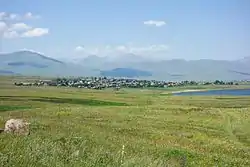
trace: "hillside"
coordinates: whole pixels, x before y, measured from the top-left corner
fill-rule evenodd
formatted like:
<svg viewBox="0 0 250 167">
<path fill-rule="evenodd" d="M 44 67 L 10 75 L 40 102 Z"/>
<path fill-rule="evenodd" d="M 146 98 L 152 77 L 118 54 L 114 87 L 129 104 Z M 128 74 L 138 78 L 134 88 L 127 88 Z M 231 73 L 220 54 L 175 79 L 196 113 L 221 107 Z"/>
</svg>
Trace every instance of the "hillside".
<svg viewBox="0 0 250 167">
<path fill-rule="evenodd" d="M 250 128 L 250 113 L 250 97 L 210 96 L 195 96 L 189 97 L 168 95 L 173 91 L 179 91 L 186 88 L 143 90 L 134 89 L 133 91 L 126 89 L 116 92 L 107 90 L 103 91 L 57 87 L 58 88 L 48 87 L 15 87 L 12 82 L 19 81 L 28 82 L 32 78 L 1 77 L 0 82 L 0 124 L 2 125 L 11 117 L 20 117 L 30 122 L 30 135 L 26 137 L 1 134 L 1 156 L 0 163 L 2 167 L 15 166 L 32 167 L 39 166 L 54 167 L 81 167 L 120 167 L 124 166 L 149 167 L 183 166 L 188 167 L 209 167 L 213 166 L 228 167 L 250 167 Z M 121 158 L 125 164 L 121 166 Z M 125 156 L 121 156 L 123 150 Z"/>
<path fill-rule="evenodd" d="M 208 60 L 210 59 L 192 60 L 188 61 L 183 59 L 161 60 L 151 60 L 132 54 L 125 55 L 114 57 L 99 57 L 96 55 L 91 55 L 86 58 L 77 60 L 74 63 L 70 61 L 70 57 L 67 61 L 62 61 L 45 56 L 39 53 L 28 51 L 20 51 L 6 54 L 0 54 L 0 75 L 27 75 L 50 76 L 54 77 L 59 76 L 99 76 L 122 77 L 128 77 L 132 78 L 135 77 L 143 79 L 170 80 L 174 81 L 185 80 L 214 80 L 218 79 L 223 80 L 243 80 L 250 79 L 250 60 L 248 56 L 243 59 L 233 61 L 221 60 Z"/>
<path fill-rule="evenodd" d="M 250 79 L 249 75 L 245 75 L 250 72 L 250 63 L 248 58 L 233 61 L 223 60 L 212 60 L 208 59 L 194 60 L 172 59 L 173 60 L 156 60 L 152 61 L 142 57 L 139 59 L 137 55 L 134 60 L 130 54 L 128 60 L 124 57 L 113 59 L 108 59 L 108 56 L 106 59 L 102 57 L 94 56 L 90 56 L 86 58 L 88 61 L 83 60 L 78 62 L 83 66 L 92 67 L 96 69 L 109 70 L 123 67 L 145 71 L 151 71 L 152 76 L 148 77 L 152 79 L 163 80 L 174 80 L 172 81 L 181 80 L 214 80 L 218 79 L 227 80 L 241 80 Z M 93 61 L 91 61 L 93 57 Z M 95 63 L 98 62 L 98 64 Z"/>
<path fill-rule="evenodd" d="M 0 75 L 21 75 L 17 73 L 12 72 L 14 71 L 1 70 L 0 71 Z"/>
<path fill-rule="evenodd" d="M 17 52 L 1 54 L 0 55 L 0 68 L 1 74 L 8 75 L 6 74 L 14 75 L 19 74 L 23 75 L 44 76 L 53 76 L 51 77 L 60 76 L 69 76 L 86 75 L 90 73 L 88 70 L 86 70 L 80 66 L 75 64 L 63 62 L 59 60 L 48 57 L 45 56 L 39 53 L 30 51 L 19 51 Z"/>
<path fill-rule="evenodd" d="M 101 71 L 100 74 L 101 76 L 116 77 L 126 77 L 130 78 L 139 77 L 143 77 L 152 76 L 152 75 L 149 71 L 145 71 L 136 69 L 128 68 L 116 68 L 111 70 Z"/>
<path fill-rule="evenodd" d="M 25 66 L 25 63 L 31 61 L 35 62 L 40 61 L 43 63 L 44 63 L 52 62 L 60 64 L 64 64 L 63 62 L 49 57 L 47 57 L 41 54 L 36 52 L 23 50 L 24 51 L 19 51 L 11 53 L 6 53 L 0 54 L 0 58 L 1 62 L 10 62 L 12 61 L 23 62 Z"/>
</svg>

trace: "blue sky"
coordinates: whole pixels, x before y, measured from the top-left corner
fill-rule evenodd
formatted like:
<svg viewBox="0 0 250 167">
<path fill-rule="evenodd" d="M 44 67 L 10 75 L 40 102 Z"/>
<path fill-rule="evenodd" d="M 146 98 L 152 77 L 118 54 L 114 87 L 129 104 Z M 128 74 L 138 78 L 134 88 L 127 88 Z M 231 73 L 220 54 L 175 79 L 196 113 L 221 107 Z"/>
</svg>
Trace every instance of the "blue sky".
<svg viewBox="0 0 250 167">
<path fill-rule="evenodd" d="M 79 0 L 62 1 L 56 0 L 51 1 L 47 0 L 38 1 L 30 0 L 0 0 L 0 19 L 1 51 L 8 52 L 26 48 L 27 49 L 38 51 L 52 57 L 65 57 L 69 59 L 73 57 L 83 57 L 90 54 L 96 54 L 100 56 L 112 55 L 119 56 L 124 56 L 124 53 L 132 53 L 153 58 L 170 59 L 176 58 L 193 59 L 236 59 L 250 56 L 250 0 L 192 0 L 188 1 L 184 0 L 156 0 L 152 1 L 138 0 L 126 0 L 121 1 L 109 0 L 93 0 L 89 1 Z"/>
</svg>

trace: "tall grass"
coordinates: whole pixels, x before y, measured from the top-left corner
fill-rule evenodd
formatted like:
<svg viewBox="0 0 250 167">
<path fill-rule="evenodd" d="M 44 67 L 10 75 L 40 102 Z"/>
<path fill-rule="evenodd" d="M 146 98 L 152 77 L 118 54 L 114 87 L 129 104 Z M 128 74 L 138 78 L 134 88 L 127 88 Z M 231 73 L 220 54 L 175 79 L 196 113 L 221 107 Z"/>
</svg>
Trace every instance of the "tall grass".
<svg viewBox="0 0 250 167">
<path fill-rule="evenodd" d="M 11 166 L 39 167 L 50 166 L 66 167 L 71 166 L 77 167 L 90 166 L 104 167 L 109 166 L 153 166 L 209 166 L 250 166 L 250 113 L 250 97 L 185 97 L 165 96 L 159 95 L 165 90 L 158 90 L 138 91 L 125 90 L 120 93 L 109 91 L 99 91 L 69 88 L 54 88 L 48 87 L 32 88 L 15 87 L 7 84 L 6 80 L 0 90 L 0 125 L 4 127 L 4 122 L 10 118 L 24 118 L 30 122 L 31 136 L 14 136 L 10 134 L 0 134 L 0 166 L 6 167 Z"/>
</svg>

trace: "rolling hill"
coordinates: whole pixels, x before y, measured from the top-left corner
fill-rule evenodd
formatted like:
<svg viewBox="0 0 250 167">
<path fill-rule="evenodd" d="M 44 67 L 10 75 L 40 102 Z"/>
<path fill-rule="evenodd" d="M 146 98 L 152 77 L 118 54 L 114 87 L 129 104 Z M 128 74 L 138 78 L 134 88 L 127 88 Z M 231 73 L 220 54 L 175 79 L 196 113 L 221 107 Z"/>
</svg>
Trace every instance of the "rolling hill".
<svg viewBox="0 0 250 167">
<path fill-rule="evenodd" d="M 168 80 L 174 81 L 183 80 L 214 80 L 218 79 L 223 80 L 249 80 L 250 78 L 250 58 L 246 57 L 242 59 L 233 61 L 204 59 L 198 60 L 189 60 L 189 61 L 181 59 L 163 60 L 148 60 L 140 56 L 131 54 L 119 56 L 114 58 L 106 57 L 99 57 L 95 55 L 90 55 L 89 57 L 80 60 L 75 63 L 68 61 L 62 61 L 42 55 L 42 54 L 30 51 L 19 51 L 17 52 L 0 54 L 0 75 L 21 75 L 44 76 L 52 77 L 63 76 L 99 76 L 122 77 L 128 77 L 132 78 L 135 77 L 145 79 Z"/>
<path fill-rule="evenodd" d="M 118 58 L 112 60 L 101 57 L 98 60 L 98 56 L 94 56 L 94 61 L 89 61 L 93 58 L 89 55 L 87 63 L 84 60 L 79 62 L 81 65 L 91 67 L 98 68 L 103 70 L 107 70 L 119 68 L 125 68 L 136 69 L 144 71 L 149 71 L 152 75 L 147 77 L 148 79 L 167 80 L 177 81 L 180 80 L 214 80 L 218 79 L 227 80 L 241 80 L 250 79 L 249 75 L 244 75 L 250 72 L 250 63 L 249 58 L 246 58 L 238 60 L 231 61 L 225 60 L 212 60 L 208 59 L 194 60 L 174 59 L 168 60 L 153 60 L 155 61 L 145 59 L 142 57 L 140 57 L 140 62 L 138 56 L 135 57 L 135 61 L 132 57 L 132 55 L 128 55 L 128 59 L 127 61 L 125 55 L 120 59 L 116 59 Z M 98 62 L 98 65 L 95 63 Z M 100 74 L 103 75 L 103 73 Z"/>
<path fill-rule="evenodd" d="M 0 68 L 1 74 L 8 75 L 6 74 L 14 75 L 18 74 L 22 75 L 41 76 L 47 76 L 51 77 L 58 76 L 73 76 L 86 75 L 91 74 L 91 72 L 79 65 L 70 63 L 66 63 L 59 60 L 44 56 L 42 54 L 31 51 L 19 51 L 17 52 L 1 54 L 0 55 Z"/>
<path fill-rule="evenodd" d="M 111 70 L 101 71 L 100 74 L 101 76 L 116 77 L 123 77 L 132 78 L 137 77 L 135 78 L 140 77 L 145 77 L 152 76 L 152 75 L 149 71 L 145 71 L 136 69 L 128 68 L 116 68 Z"/>
<path fill-rule="evenodd" d="M 14 73 L 17 73 L 25 75 L 44 75 L 51 74 L 55 75 L 60 71 L 61 67 L 65 66 L 66 65 L 62 62 L 58 60 L 51 58 L 45 56 L 35 52 L 27 51 L 20 51 L 11 53 L 4 54 L 0 54 L 0 70 L 11 71 Z"/>
</svg>

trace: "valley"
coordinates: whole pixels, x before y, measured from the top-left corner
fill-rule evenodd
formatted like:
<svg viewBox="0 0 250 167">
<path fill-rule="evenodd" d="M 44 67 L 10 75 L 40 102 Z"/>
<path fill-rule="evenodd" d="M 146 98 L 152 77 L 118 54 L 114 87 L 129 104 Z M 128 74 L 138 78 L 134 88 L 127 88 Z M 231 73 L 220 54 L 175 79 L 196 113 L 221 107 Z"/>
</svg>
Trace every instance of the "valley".
<svg viewBox="0 0 250 167">
<path fill-rule="evenodd" d="M 2 75 L 11 73 L 14 75 L 51 77 L 67 77 L 72 76 L 76 77 L 91 76 L 96 76 L 123 77 L 152 80 L 160 80 L 175 81 L 188 80 L 201 81 L 224 80 L 228 81 L 237 80 L 250 80 L 249 72 L 250 73 L 249 59 L 245 58 L 246 59 L 232 61 L 224 60 L 189 60 L 189 61 L 180 59 L 164 60 L 152 61 L 145 59 L 136 58 L 137 55 L 129 55 L 130 57 L 135 56 L 135 59 L 131 58 L 125 62 L 123 59 L 111 59 L 92 55 L 80 61 L 75 62 L 63 60 L 63 61 L 44 56 L 39 53 L 28 51 L 18 51 L 12 53 L 0 54 L 0 71 Z"/>
<path fill-rule="evenodd" d="M 27 82 L 35 79 L 30 78 L 2 77 L 0 81 L 0 125 L 3 126 L 5 120 L 9 118 L 21 118 L 30 122 L 30 135 L 26 137 L 0 134 L 1 147 L 0 145 L 0 165 L 5 166 L 47 166 L 139 166 L 211 166 L 250 166 L 250 160 L 249 148 L 250 144 L 249 120 L 250 101 L 249 97 L 233 96 L 206 96 L 202 97 L 180 96 L 173 96 L 164 94 L 172 90 L 157 90 L 125 89 L 120 91 L 83 89 L 59 87 L 17 87 L 12 83 L 18 81 Z"/>
</svg>

